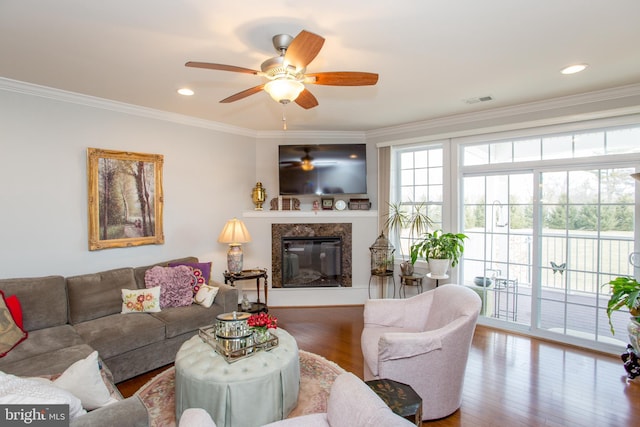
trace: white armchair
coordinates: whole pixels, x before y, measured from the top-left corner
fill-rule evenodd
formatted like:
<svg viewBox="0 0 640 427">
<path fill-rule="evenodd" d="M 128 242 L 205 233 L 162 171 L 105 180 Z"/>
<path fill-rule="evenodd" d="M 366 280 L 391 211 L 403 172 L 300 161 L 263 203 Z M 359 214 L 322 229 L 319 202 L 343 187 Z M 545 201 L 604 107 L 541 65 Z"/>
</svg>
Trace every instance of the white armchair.
<svg viewBox="0 0 640 427">
<path fill-rule="evenodd" d="M 364 327 L 361 339 L 361 344 L 364 357 L 364 381 L 375 379 L 390 379 L 410 385 L 423 399 L 423 420 L 443 418 L 455 412 L 461 405 L 463 381 L 470 347 L 482 302 L 476 293 L 464 286 L 448 284 L 407 299 L 375 299 L 366 301 L 364 311 Z"/>
</svg>

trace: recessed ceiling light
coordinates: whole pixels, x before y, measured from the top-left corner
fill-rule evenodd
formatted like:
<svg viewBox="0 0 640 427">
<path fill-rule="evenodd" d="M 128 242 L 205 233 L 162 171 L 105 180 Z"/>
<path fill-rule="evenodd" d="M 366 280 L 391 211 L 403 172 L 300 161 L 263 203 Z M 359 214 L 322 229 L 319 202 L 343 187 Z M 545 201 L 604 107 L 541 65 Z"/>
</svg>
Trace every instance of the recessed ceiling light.
<svg viewBox="0 0 640 427">
<path fill-rule="evenodd" d="M 564 68 L 561 71 L 562 74 L 574 74 L 582 71 L 586 69 L 588 65 L 586 64 L 576 64 Z"/>
<path fill-rule="evenodd" d="M 186 88 L 185 88 L 178 89 L 178 93 L 185 96 L 190 96 L 194 95 L 194 91 L 190 89 Z"/>
</svg>

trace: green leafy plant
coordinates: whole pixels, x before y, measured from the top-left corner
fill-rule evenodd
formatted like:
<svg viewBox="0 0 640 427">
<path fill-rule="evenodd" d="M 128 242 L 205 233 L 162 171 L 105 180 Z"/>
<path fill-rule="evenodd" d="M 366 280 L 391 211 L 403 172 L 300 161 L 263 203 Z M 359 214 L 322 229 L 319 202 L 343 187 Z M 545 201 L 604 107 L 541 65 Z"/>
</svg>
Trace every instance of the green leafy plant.
<svg viewBox="0 0 640 427">
<path fill-rule="evenodd" d="M 414 264 L 418 257 L 424 257 L 427 261 L 430 259 L 451 259 L 451 267 L 455 267 L 464 251 L 464 240 L 467 236 L 461 233 L 445 233 L 441 230 L 436 230 L 432 232 L 428 232 L 423 235 L 422 239 L 411 246 L 411 260 Z"/>
<path fill-rule="evenodd" d="M 432 220 L 428 217 L 426 203 L 423 202 L 415 206 L 412 213 L 408 213 L 408 206 L 400 203 L 389 203 L 389 211 L 384 226 L 389 229 L 389 233 L 393 233 L 399 243 L 401 233 L 403 229 L 408 229 L 410 239 L 423 233 L 433 224 Z M 404 259 L 404 252 L 400 243 L 400 251 Z M 416 260 L 412 260 L 413 265 Z"/>
<path fill-rule="evenodd" d="M 607 313 L 612 334 L 614 334 L 614 330 L 611 318 L 612 313 L 624 307 L 628 308 L 631 315 L 637 318 L 640 318 L 640 283 L 633 277 L 622 276 L 614 279 L 603 285 L 604 286 L 610 286 L 612 293 L 607 305 Z"/>
</svg>

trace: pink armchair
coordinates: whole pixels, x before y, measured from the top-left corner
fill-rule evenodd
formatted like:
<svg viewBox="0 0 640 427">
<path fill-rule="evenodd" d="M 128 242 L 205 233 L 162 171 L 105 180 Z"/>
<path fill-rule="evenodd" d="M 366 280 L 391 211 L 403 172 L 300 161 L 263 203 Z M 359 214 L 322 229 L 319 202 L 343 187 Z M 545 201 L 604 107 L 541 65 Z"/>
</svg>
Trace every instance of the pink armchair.
<svg viewBox="0 0 640 427">
<path fill-rule="evenodd" d="M 360 340 L 364 357 L 364 381 L 386 378 L 409 384 L 423 399 L 423 420 L 443 418 L 455 412 L 461 405 L 463 381 L 470 347 L 482 301 L 476 293 L 464 286 L 448 284 L 407 299 L 375 299 L 366 301 L 364 311 L 364 329 Z"/>
</svg>

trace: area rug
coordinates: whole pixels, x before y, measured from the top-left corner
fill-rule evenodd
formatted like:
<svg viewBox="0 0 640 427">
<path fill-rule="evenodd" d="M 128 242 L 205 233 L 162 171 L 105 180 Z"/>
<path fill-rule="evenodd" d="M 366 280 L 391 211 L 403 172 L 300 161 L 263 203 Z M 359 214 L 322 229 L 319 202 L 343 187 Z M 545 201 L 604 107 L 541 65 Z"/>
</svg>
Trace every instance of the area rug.
<svg viewBox="0 0 640 427">
<path fill-rule="evenodd" d="M 326 404 L 330 389 L 336 377 L 345 371 L 338 365 L 316 354 L 300 350 L 299 354 L 300 360 L 300 390 L 297 405 L 289 415 L 288 418 L 314 413 L 326 412 Z M 171 367 L 156 376 L 140 388 L 135 394 L 141 398 L 149 413 L 151 427 L 176 427 L 175 410 L 175 368 Z"/>
</svg>

